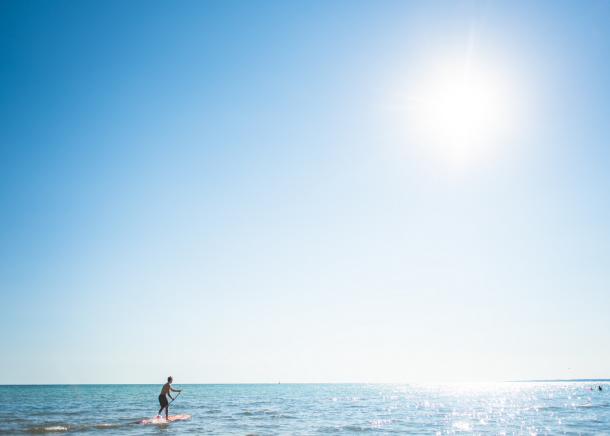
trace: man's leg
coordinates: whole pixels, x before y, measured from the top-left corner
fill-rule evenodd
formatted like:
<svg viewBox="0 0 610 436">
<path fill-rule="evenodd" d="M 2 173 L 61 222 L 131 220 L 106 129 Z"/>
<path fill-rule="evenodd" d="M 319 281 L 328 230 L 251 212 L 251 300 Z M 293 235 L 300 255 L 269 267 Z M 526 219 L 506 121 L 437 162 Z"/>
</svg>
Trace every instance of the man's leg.
<svg viewBox="0 0 610 436">
<path fill-rule="evenodd" d="M 166 395 L 160 395 L 159 398 L 160 408 L 158 414 L 160 416 L 163 410 L 163 409 L 167 408 L 168 404 L 167 399 L 165 396 Z M 167 413 L 166 414 L 167 416 Z"/>
</svg>

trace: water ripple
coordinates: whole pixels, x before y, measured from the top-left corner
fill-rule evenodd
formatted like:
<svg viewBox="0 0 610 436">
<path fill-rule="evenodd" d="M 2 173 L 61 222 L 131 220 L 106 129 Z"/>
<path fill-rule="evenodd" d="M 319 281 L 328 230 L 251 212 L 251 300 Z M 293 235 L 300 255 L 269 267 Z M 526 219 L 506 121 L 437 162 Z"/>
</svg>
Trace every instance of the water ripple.
<svg viewBox="0 0 610 436">
<path fill-rule="evenodd" d="M 371 385 L 184 385 L 183 395 L 170 407 L 171 414 L 191 413 L 192 420 L 170 424 L 172 433 L 224 435 L 318 434 L 413 433 L 440 435 L 465 433 L 484 434 L 559 434 L 563 433 L 610 434 L 610 403 L 607 391 L 590 391 L 587 383 L 498 383 L 500 384 Z M 94 433 L 125 435 L 156 434 L 164 429 L 134 424 L 157 413 L 157 385 L 127 385 L 123 386 L 0 386 L 0 398 L 12 398 L 11 402 L 0 407 L 0 434 L 30 433 L 35 434 Z"/>
</svg>

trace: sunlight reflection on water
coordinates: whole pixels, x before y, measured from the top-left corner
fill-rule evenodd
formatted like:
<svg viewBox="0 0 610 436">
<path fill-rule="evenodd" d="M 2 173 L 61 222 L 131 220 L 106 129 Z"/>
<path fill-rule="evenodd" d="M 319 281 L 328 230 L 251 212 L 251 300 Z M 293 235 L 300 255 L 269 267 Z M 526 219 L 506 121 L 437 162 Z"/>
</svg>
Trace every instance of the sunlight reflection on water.
<svg viewBox="0 0 610 436">
<path fill-rule="evenodd" d="M 484 383 L 422 384 L 401 385 L 351 384 L 291 385 L 182 385 L 184 392 L 171 410 L 171 414 L 191 414 L 192 420 L 170 424 L 173 433 L 242 434 L 312 434 L 376 432 L 387 433 L 455 434 L 464 433 L 517 434 L 610 433 L 610 402 L 605 391 L 591 390 L 592 383 Z M 35 432 L 82 434 L 109 429 L 111 434 L 156 434 L 160 426 L 145 426 L 137 424 L 140 419 L 153 417 L 157 410 L 156 398 L 159 386 L 154 385 L 119 385 L 115 386 L 0 386 L 0 397 L 13 399 L 0 409 L 0 433 Z"/>
</svg>

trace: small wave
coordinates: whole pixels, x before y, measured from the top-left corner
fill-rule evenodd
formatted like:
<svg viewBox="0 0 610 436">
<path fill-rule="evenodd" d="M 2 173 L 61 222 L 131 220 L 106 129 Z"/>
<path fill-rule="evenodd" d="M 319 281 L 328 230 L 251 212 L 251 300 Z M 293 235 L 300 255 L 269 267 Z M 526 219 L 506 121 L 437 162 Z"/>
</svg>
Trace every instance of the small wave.
<svg viewBox="0 0 610 436">
<path fill-rule="evenodd" d="M 271 415 L 275 415 L 280 414 L 280 412 L 276 410 L 270 409 L 251 409 L 249 410 L 244 410 L 241 412 L 237 413 L 237 415 L 246 416 L 252 416 Z"/>
<path fill-rule="evenodd" d="M 121 424 L 113 423 L 101 423 L 93 426 L 94 428 L 99 429 L 111 429 L 116 428 L 121 426 Z"/>
<path fill-rule="evenodd" d="M 35 434 L 50 433 L 57 433 L 79 431 L 86 431 L 94 429 L 102 430 L 106 430 L 115 429 L 123 426 L 125 424 L 115 423 L 97 423 L 99 424 L 75 425 L 50 425 L 37 427 L 33 427 L 26 430 L 26 432 Z"/>
<path fill-rule="evenodd" d="M 452 427 L 456 430 L 459 431 L 468 432 L 472 431 L 472 427 L 470 423 L 465 421 L 458 421 L 454 423 L 453 423 Z"/>
<path fill-rule="evenodd" d="M 249 411 L 245 411 L 237 413 L 237 415 L 242 416 L 253 416 L 254 414 L 253 412 Z"/>
<path fill-rule="evenodd" d="M 297 419 L 297 417 L 283 412 L 279 410 L 267 409 L 261 409 L 257 410 L 244 410 L 233 415 L 240 417 L 251 417 L 257 419 L 265 418 L 274 419 Z"/>
<path fill-rule="evenodd" d="M 367 426 L 365 427 L 357 425 L 347 425 L 340 428 L 341 430 L 351 432 L 368 432 L 373 430 L 372 428 Z"/>
<path fill-rule="evenodd" d="M 30 433 L 52 433 L 65 432 L 69 431 L 67 426 L 57 425 L 52 425 L 54 426 L 36 427 L 31 428 L 27 431 Z"/>
<path fill-rule="evenodd" d="M 565 407 L 555 406 L 540 406 L 542 407 L 532 408 L 531 409 L 531 410 L 536 411 L 540 410 L 541 411 L 558 411 L 565 410 Z"/>
<path fill-rule="evenodd" d="M 371 422 L 371 427 L 376 428 L 382 428 L 385 426 L 390 425 L 393 421 L 390 419 L 376 419 L 372 421 Z"/>
<path fill-rule="evenodd" d="M 348 424 L 348 425 L 332 427 L 322 427 L 317 430 L 320 432 L 326 434 L 326 433 L 347 432 L 351 433 L 370 432 L 379 429 L 375 429 L 369 426 L 361 426 L 353 424 Z"/>
</svg>

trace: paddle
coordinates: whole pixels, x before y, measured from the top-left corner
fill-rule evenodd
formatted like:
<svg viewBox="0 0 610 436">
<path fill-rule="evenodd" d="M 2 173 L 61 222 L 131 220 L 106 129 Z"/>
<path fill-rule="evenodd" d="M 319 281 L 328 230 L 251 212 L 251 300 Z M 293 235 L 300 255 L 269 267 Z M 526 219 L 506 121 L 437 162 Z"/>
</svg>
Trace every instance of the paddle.
<svg viewBox="0 0 610 436">
<path fill-rule="evenodd" d="M 178 391 L 178 394 L 170 401 L 168 405 L 174 402 L 177 397 L 181 394 L 181 390 L 179 393 Z"/>
</svg>

